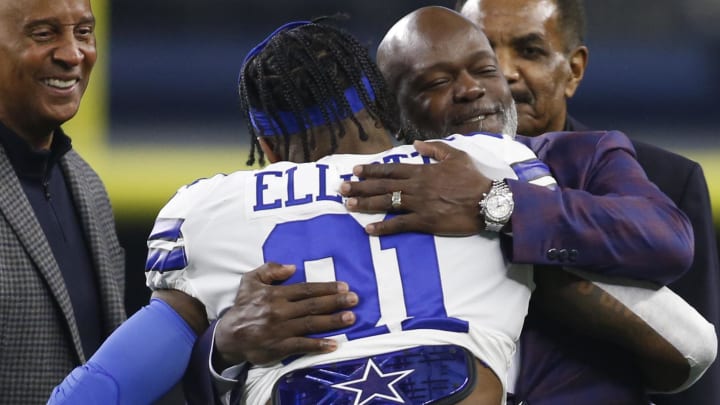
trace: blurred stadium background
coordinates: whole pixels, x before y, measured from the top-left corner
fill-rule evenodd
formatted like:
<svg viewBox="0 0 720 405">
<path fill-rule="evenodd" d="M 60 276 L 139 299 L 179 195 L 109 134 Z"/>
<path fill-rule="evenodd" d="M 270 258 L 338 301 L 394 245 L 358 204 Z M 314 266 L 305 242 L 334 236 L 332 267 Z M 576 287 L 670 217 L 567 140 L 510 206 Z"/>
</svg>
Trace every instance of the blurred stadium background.
<svg viewBox="0 0 720 405">
<path fill-rule="evenodd" d="M 178 187 L 197 178 L 245 168 L 247 140 L 245 125 L 237 114 L 236 76 L 244 54 L 278 25 L 288 21 L 347 11 L 352 17 L 345 25 L 373 51 L 386 30 L 400 17 L 419 6 L 437 4 L 452 7 L 455 1 L 394 0 L 390 1 L 284 0 L 159 0 L 129 1 L 91 0 L 98 20 L 99 60 L 81 114 L 67 126 L 76 147 L 100 173 L 109 190 L 116 213 L 121 240 L 128 254 L 127 308 L 130 313 L 148 301 L 144 280 L 145 241 L 157 212 Z M 570 108 L 575 116 L 595 128 L 623 130 L 632 137 L 649 141 L 701 162 L 711 189 L 716 224 L 720 227 L 720 153 L 717 124 L 720 88 L 720 4 L 717 0 L 606 0 L 588 2 L 588 42 L 591 52 L 589 71 Z"/>
</svg>

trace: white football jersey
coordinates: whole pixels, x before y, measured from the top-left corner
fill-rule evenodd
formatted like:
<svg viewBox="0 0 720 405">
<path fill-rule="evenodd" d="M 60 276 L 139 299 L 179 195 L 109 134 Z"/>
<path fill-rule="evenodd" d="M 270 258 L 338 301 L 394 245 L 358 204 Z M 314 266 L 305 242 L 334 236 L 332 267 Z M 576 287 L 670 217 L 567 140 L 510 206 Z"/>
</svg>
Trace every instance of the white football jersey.
<svg viewBox="0 0 720 405">
<path fill-rule="evenodd" d="M 415 233 L 376 237 L 367 235 L 363 227 L 393 214 L 365 214 L 348 212 L 338 191 L 342 181 L 356 180 L 351 171 L 358 164 L 395 162 L 429 164 L 430 160 L 419 155 L 412 146 L 405 145 L 374 155 L 332 155 L 315 162 L 302 164 L 279 162 L 256 171 L 240 171 L 197 181 L 181 188 L 160 212 L 148 242 L 147 283 L 151 289 L 178 289 L 200 300 L 204 304 L 211 321 L 232 304 L 243 274 L 269 261 L 297 265 L 297 271 L 287 283 L 307 281 L 345 281 L 359 296 L 355 324 L 333 337 L 341 342 L 339 350 L 329 354 L 304 356 L 285 364 L 253 368 L 247 377 L 246 403 L 265 403 L 269 398 L 273 385 L 281 375 L 297 368 L 383 353 L 420 345 L 456 344 L 466 348 L 493 369 L 503 383 L 526 313 L 533 284 L 531 266 L 514 265 L 507 262 L 500 249 L 499 236 L 491 231 L 465 237 L 446 237 Z M 506 136 L 475 134 L 470 136 L 455 135 L 441 140 L 472 155 L 480 172 L 492 179 L 515 178 L 553 188 L 555 183 L 546 167 L 528 148 Z"/>
</svg>

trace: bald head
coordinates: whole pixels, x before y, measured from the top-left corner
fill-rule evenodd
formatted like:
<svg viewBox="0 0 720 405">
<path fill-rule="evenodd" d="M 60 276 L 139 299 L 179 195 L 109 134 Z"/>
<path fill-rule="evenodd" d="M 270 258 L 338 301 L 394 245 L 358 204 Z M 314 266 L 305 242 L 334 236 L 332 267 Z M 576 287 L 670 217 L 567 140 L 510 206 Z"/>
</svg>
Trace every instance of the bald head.
<svg viewBox="0 0 720 405">
<path fill-rule="evenodd" d="M 481 131 L 514 133 L 513 129 L 506 126 L 512 114 L 512 100 L 507 84 L 498 67 L 495 55 L 486 37 L 477 25 L 456 12 L 443 7 L 434 6 L 419 9 L 400 19 L 388 32 L 378 47 L 377 63 L 390 88 L 395 92 L 403 119 L 426 137 L 440 137 L 455 133 L 467 133 Z"/>
<path fill-rule="evenodd" d="M 480 31 L 476 25 L 455 11 L 439 6 L 430 6 L 421 8 L 408 14 L 391 27 L 379 45 L 377 53 L 377 63 L 392 89 L 396 89 L 398 76 L 405 74 L 414 67 L 417 63 L 422 61 L 424 55 L 432 54 L 451 43 L 462 40 L 462 35 L 472 30 L 476 36 L 484 38 L 484 34 Z"/>
</svg>

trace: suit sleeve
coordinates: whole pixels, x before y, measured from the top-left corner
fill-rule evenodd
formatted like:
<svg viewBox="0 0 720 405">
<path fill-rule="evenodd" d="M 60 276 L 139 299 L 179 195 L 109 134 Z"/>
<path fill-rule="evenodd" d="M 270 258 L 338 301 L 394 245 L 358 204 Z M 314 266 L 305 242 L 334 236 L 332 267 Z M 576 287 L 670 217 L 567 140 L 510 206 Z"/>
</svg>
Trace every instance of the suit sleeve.
<svg viewBox="0 0 720 405">
<path fill-rule="evenodd" d="M 688 215 L 693 228 L 695 243 L 695 253 L 691 269 L 684 277 L 669 286 L 684 297 L 708 319 L 717 324 L 720 319 L 720 298 L 717 293 L 720 283 L 720 269 L 716 238 L 707 184 L 701 167 L 695 164 L 687 179 L 682 197 L 677 206 Z"/>
<path fill-rule="evenodd" d="M 558 192 L 508 179 L 515 199 L 515 210 L 512 217 L 512 239 L 508 252 L 512 261 L 519 263 L 578 266 L 606 275 L 648 280 L 664 285 L 678 278 L 689 268 L 693 253 L 693 234 L 688 218 L 647 177 L 635 158 L 635 152 L 629 140 L 622 133 L 612 131 L 589 133 L 554 133 L 535 143 L 538 155 L 551 169 L 561 188 Z"/>
<path fill-rule="evenodd" d="M 214 379 L 209 367 L 212 350 L 214 332 L 217 321 L 216 319 L 198 339 L 193 347 L 191 357 L 183 379 L 183 387 L 186 401 L 188 405 L 201 404 L 219 404 L 220 400 L 215 387 Z"/>
<path fill-rule="evenodd" d="M 709 195 L 705 178 L 702 169 L 699 165 L 694 164 L 685 184 L 682 196 L 677 205 L 688 215 L 692 224 L 695 237 L 695 256 L 690 271 L 680 279 L 670 284 L 670 288 L 686 300 L 717 328 L 720 323 L 720 299 L 718 293 L 720 286 L 720 269 L 716 238 Z M 657 396 L 652 399 L 659 405 L 686 403 L 716 403 L 720 397 L 720 385 L 716 384 L 720 376 L 720 365 L 716 361 L 709 368 L 705 375 L 694 385 L 689 389 L 673 396 Z"/>
<path fill-rule="evenodd" d="M 183 387 L 187 405 L 203 405 L 218 404 L 236 405 L 240 403 L 243 396 L 245 383 L 250 364 L 246 363 L 235 365 L 230 368 L 219 373 L 212 369 L 212 356 L 214 349 L 214 333 L 219 320 L 214 320 L 202 336 L 198 338 L 193 348 L 189 364 L 183 379 Z"/>
</svg>

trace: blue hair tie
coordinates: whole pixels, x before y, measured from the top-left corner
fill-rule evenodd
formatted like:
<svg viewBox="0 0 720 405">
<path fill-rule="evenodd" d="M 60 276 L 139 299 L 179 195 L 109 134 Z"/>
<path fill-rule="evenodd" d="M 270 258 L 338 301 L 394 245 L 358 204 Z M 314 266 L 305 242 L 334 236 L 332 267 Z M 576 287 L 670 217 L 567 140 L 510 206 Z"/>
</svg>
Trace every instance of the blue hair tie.
<svg viewBox="0 0 720 405">
<path fill-rule="evenodd" d="M 282 135 L 282 126 L 270 115 L 257 109 L 249 108 L 249 114 L 252 126 L 264 136 L 271 136 Z M 250 51 L 243 60 L 243 64 L 237 81 L 240 82 L 247 63 L 265 49 L 270 40 L 280 33 L 297 27 L 312 24 L 312 21 L 293 21 L 285 24 L 275 30 L 267 37 Z M 289 134 L 299 133 L 308 127 L 303 122 L 298 120 L 292 111 L 278 111 L 275 115 L 283 124 Z M 357 88 L 351 86 L 344 91 L 344 96 L 351 110 L 351 114 L 355 114 L 365 108 L 364 104 Z M 307 117 L 310 127 L 320 126 L 326 124 L 321 107 L 316 105 L 307 108 L 301 113 L 301 117 Z M 342 113 L 341 103 L 336 100 L 329 100 L 325 106 L 329 111 L 333 112 L 342 119 L 347 118 L 347 115 Z M 375 93 L 367 77 L 363 76 L 361 81 L 370 101 L 375 101 Z"/>
<path fill-rule="evenodd" d="M 249 114 L 251 122 L 254 128 L 261 132 L 262 136 L 271 136 L 282 135 L 282 128 L 279 124 L 272 116 L 254 108 L 250 108 Z M 298 120 L 293 112 L 287 111 L 279 111 L 274 115 L 283 123 L 288 134 L 299 133 L 308 127 L 303 122 Z M 355 114 L 364 109 L 365 107 L 360 95 L 355 87 L 349 87 L 344 92 L 344 96 L 351 110 L 351 114 Z M 310 127 L 325 125 L 326 123 L 321 107 L 316 105 L 306 108 L 303 113 L 303 116 L 307 117 Z M 342 113 L 341 105 L 335 100 L 330 100 L 326 105 L 327 109 L 334 112 L 342 119 L 347 118 L 347 115 Z M 367 77 L 363 76 L 361 80 L 364 87 L 370 100 L 375 100 L 375 95 L 371 85 Z"/>
</svg>

